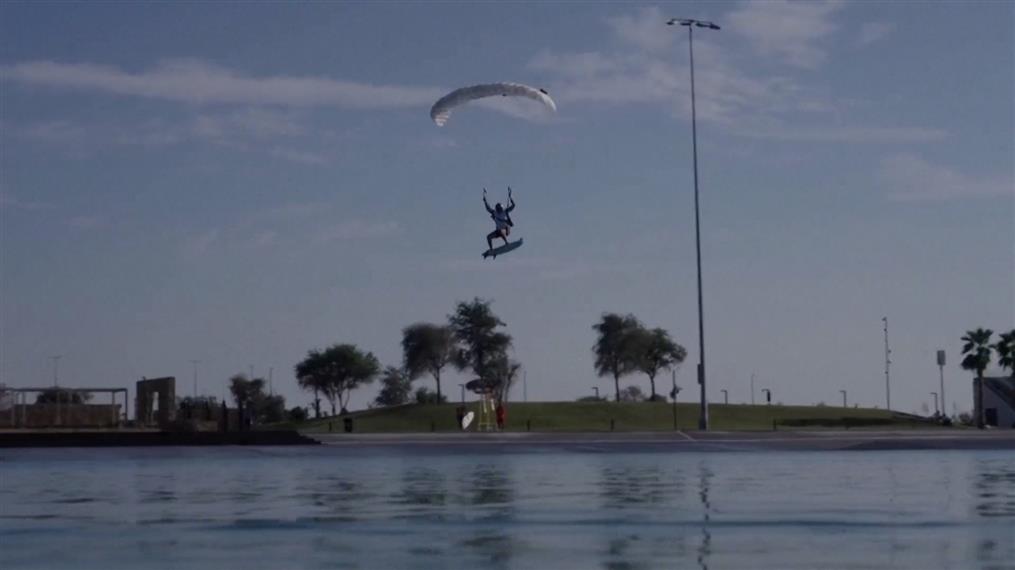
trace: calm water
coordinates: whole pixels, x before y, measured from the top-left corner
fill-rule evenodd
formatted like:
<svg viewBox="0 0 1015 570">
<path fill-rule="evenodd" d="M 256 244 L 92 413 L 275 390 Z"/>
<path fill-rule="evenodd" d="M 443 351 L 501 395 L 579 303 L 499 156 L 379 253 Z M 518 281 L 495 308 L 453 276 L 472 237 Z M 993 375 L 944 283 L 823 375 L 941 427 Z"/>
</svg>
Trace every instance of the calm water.
<svg viewBox="0 0 1015 570">
<path fill-rule="evenodd" d="M 1015 569 L 1015 453 L 999 452 L 662 453 L 601 450 L 457 455 L 453 450 L 316 448 L 289 448 L 46 450 L 0 450 L 0 568 L 131 568 L 287 569 L 292 568 L 676 568 L 753 569 L 896 568 Z"/>
</svg>

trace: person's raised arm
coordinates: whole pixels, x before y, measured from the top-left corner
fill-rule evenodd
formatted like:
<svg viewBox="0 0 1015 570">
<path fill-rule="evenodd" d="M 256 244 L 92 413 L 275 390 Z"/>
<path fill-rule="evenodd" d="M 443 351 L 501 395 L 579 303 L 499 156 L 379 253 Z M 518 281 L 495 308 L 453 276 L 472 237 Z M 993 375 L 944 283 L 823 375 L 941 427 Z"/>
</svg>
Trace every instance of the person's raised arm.
<svg viewBox="0 0 1015 570">
<path fill-rule="evenodd" d="M 486 210 L 490 215 L 494 214 L 494 210 L 492 209 L 488 203 L 486 195 L 487 193 L 486 189 L 484 187 L 483 192 L 483 202 Z"/>
<path fill-rule="evenodd" d="M 508 193 L 510 204 L 510 206 L 505 211 L 509 213 L 514 210 L 516 205 L 513 199 L 512 192 L 510 187 L 508 187 Z"/>
</svg>

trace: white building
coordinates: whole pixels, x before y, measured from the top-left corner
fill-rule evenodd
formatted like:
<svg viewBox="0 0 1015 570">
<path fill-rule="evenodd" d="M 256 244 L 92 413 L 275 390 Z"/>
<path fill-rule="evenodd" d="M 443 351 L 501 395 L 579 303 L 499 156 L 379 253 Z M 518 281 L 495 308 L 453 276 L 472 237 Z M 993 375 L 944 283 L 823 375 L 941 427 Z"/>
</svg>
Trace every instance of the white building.
<svg viewBox="0 0 1015 570">
<path fill-rule="evenodd" d="M 1015 377 L 984 377 L 982 381 L 982 415 L 984 423 L 988 426 L 1003 428 L 1015 429 Z M 973 386 L 974 390 L 974 402 L 979 403 L 979 394 L 977 388 L 977 381 L 974 380 Z M 976 417 L 980 417 L 981 406 L 976 406 Z"/>
</svg>

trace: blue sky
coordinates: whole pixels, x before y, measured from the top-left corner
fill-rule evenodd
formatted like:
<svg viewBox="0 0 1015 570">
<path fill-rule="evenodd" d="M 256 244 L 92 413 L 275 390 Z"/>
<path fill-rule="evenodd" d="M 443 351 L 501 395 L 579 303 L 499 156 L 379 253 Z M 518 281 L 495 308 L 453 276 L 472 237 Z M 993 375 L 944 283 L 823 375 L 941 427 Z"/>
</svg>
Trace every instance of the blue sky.
<svg viewBox="0 0 1015 570">
<path fill-rule="evenodd" d="M 692 354 L 677 377 L 691 400 L 697 350 L 687 32 L 663 25 L 669 16 L 711 18 L 724 30 L 695 34 L 708 370 L 713 402 L 726 387 L 732 401 L 748 401 L 750 374 L 784 403 L 837 402 L 844 387 L 858 404 L 884 406 L 882 316 L 888 315 L 893 352 L 893 407 L 915 412 L 937 388 L 936 349 L 948 350 L 948 400 L 969 409 L 968 375 L 957 368 L 960 335 L 970 327 L 1011 328 L 1015 322 L 1015 191 L 1013 187 L 1013 7 L 1011 3 L 770 2 L 664 4 L 238 3 L 4 3 L 0 9 L 0 260 L 0 380 L 18 387 L 51 382 L 53 355 L 61 355 L 61 384 L 129 386 L 140 376 L 176 375 L 190 391 L 191 359 L 198 359 L 201 391 L 221 397 L 231 373 L 273 369 L 274 386 L 295 404 L 308 401 L 294 386 L 291 367 L 311 348 L 349 341 L 396 365 L 401 328 L 418 320 L 441 321 L 459 299 L 489 298 L 515 338 L 515 356 L 526 366 L 530 399 L 571 399 L 610 385 L 593 374 L 591 326 L 603 311 L 632 312 L 650 325 L 666 327 Z M 560 109 L 552 118 L 525 104 L 462 108 L 443 129 L 428 120 L 429 104 L 453 87 L 491 81 L 516 81 L 547 88 Z M 490 223 L 479 200 L 483 186 L 502 198 L 509 184 L 517 197 L 516 232 L 527 244 L 508 258 L 480 260 Z M 372 387 L 353 397 L 356 408 L 374 397 Z"/>
</svg>

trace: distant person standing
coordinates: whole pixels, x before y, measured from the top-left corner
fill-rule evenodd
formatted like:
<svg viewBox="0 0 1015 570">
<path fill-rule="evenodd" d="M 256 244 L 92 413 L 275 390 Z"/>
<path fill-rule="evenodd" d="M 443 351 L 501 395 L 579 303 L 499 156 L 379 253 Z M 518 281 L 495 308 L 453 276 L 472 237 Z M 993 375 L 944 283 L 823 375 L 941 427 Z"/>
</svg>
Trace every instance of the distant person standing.
<svg viewBox="0 0 1015 570">
<path fill-rule="evenodd" d="M 495 412 L 498 430 L 503 430 L 506 424 L 506 409 L 502 402 L 498 402 Z"/>
</svg>

